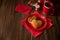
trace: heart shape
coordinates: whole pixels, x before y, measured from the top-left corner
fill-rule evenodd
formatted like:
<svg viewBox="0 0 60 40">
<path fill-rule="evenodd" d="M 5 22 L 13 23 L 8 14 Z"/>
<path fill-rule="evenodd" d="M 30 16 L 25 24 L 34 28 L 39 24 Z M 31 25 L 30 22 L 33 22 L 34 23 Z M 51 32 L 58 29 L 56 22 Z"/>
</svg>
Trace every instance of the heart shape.
<svg viewBox="0 0 60 40">
<path fill-rule="evenodd" d="M 32 25 L 32 27 L 36 29 L 40 27 L 42 25 L 42 21 L 36 16 L 33 16 L 28 18 L 28 22 Z"/>
</svg>

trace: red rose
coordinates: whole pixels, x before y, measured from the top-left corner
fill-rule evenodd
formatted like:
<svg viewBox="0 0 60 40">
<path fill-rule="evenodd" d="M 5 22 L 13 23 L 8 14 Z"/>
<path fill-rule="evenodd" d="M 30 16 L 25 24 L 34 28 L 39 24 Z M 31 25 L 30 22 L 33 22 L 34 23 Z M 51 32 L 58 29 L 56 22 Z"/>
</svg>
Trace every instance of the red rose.
<svg viewBox="0 0 60 40">
<path fill-rule="evenodd" d="M 36 11 L 34 13 L 23 20 L 22 23 L 27 30 L 35 37 L 39 36 L 40 35 L 45 31 L 43 30 L 49 30 L 52 26 L 52 22 L 50 18 L 47 18 L 40 13 Z M 37 16 L 36 17 L 40 19 L 38 20 L 40 20 L 44 23 L 42 25 L 35 29 L 31 23 L 29 23 L 28 18 L 33 16 Z M 36 22 L 37 24 L 37 21 Z"/>
</svg>

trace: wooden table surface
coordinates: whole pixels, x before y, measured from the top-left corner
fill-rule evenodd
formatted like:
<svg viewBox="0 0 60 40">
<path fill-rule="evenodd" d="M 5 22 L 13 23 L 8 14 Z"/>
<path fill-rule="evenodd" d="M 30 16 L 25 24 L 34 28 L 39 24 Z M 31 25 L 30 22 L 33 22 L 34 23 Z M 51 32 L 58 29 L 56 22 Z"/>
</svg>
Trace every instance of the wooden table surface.
<svg viewBox="0 0 60 40">
<path fill-rule="evenodd" d="M 23 28 L 23 24 L 22 26 L 21 21 L 27 16 L 20 13 L 14 11 L 16 10 L 14 10 L 17 4 L 20 3 L 26 3 L 28 1 L 26 0 L 0 0 L 0 40 L 59 40 L 60 38 L 60 26 L 58 25 L 60 21 L 60 14 L 59 16 L 60 12 L 59 13 L 60 9 L 60 5 L 57 0 L 57 3 L 55 0 L 56 4 L 55 5 L 56 9 L 56 13 L 58 16 L 57 17 L 59 21 L 57 23 L 56 17 L 55 16 L 51 16 L 49 17 L 53 20 L 53 24 L 54 24 L 52 28 L 48 31 L 47 32 L 46 34 L 42 34 L 42 35 L 36 38 L 33 37 L 25 28 L 24 26 Z"/>
</svg>

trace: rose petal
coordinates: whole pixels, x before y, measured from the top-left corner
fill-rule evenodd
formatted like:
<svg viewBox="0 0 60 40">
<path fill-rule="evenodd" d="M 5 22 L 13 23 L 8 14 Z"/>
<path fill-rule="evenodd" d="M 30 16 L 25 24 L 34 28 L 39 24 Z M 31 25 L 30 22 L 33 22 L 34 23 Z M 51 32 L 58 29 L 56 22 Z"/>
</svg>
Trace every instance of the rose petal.
<svg viewBox="0 0 60 40">
<path fill-rule="evenodd" d="M 47 18 L 47 26 L 46 30 L 48 30 L 52 27 L 53 23 L 52 25 L 52 20 L 49 18 Z"/>
<path fill-rule="evenodd" d="M 32 11 L 32 7 L 26 5 L 20 4 L 18 4 L 15 9 L 15 11 L 19 12 L 20 14 L 20 12 L 24 14 L 28 14 Z"/>
</svg>

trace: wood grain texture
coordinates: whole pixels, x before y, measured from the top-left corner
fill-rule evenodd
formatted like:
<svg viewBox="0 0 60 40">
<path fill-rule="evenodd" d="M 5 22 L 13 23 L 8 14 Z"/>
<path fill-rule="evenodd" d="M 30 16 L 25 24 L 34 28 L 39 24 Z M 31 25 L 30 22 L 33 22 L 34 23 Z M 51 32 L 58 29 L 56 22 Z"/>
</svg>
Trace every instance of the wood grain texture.
<svg viewBox="0 0 60 40">
<path fill-rule="evenodd" d="M 19 3 L 26 4 L 27 2 L 27 0 L 0 0 L 0 40 L 59 40 L 60 38 L 60 26 L 58 26 L 58 22 L 57 24 L 55 16 L 48 16 L 53 20 L 53 24 L 54 24 L 52 28 L 48 31 L 47 32 L 46 34 L 43 33 L 42 35 L 37 38 L 34 38 L 25 28 L 24 26 L 23 28 L 23 25 L 21 23 L 22 20 L 26 17 L 28 16 L 22 14 L 15 11 L 14 10 L 17 4 Z M 60 15 L 59 17 L 60 11 L 59 13 L 60 6 L 59 8 L 60 5 L 58 4 L 54 5 L 56 6 L 58 16 L 57 16 L 59 20 L 60 23 Z"/>
</svg>

